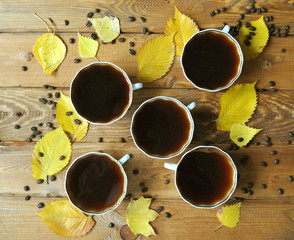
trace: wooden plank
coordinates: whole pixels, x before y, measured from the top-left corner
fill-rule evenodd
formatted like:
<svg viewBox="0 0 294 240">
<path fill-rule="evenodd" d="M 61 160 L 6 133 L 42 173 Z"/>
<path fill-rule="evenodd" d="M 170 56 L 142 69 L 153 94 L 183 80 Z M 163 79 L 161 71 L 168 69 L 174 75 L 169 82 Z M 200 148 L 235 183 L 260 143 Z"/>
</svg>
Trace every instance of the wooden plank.
<svg viewBox="0 0 294 240">
<path fill-rule="evenodd" d="M 77 39 L 77 34 L 60 34 L 67 46 L 68 52 L 64 61 L 55 73 L 50 76 L 46 76 L 38 62 L 33 58 L 30 62 L 20 59 L 19 54 L 31 52 L 34 43 L 40 34 L 4 34 L 0 34 L 0 58 L 3 62 L 0 66 L 0 87 L 16 87 L 20 86 L 25 87 L 41 87 L 45 84 L 49 84 L 61 87 L 69 87 L 72 79 L 80 68 L 94 61 L 93 59 L 82 59 L 82 63 L 74 64 L 72 60 L 79 57 L 77 41 L 75 44 L 69 44 L 69 38 L 73 37 Z M 242 74 L 236 83 L 258 81 L 258 88 L 269 88 L 268 81 L 276 81 L 277 85 L 276 87 L 280 89 L 294 89 L 294 84 L 292 80 L 294 73 L 293 65 L 294 63 L 294 54 L 293 37 L 283 38 L 272 37 L 261 55 L 256 59 L 245 63 Z M 128 41 L 134 41 L 136 45 L 134 49 L 138 52 L 143 43 L 156 36 L 152 35 L 148 36 L 143 36 L 139 34 L 128 34 L 124 36 L 128 39 L 125 43 L 107 44 L 100 45 L 98 53 L 98 58 L 102 61 L 106 61 L 113 62 L 126 71 L 129 76 L 133 76 L 137 71 L 137 57 L 133 56 L 128 53 L 129 46 Z M 180 64 L 180 58 L 176 57 L 173 65 L 170 71 L 161 79 L 144 85 L 145 88 L 194 88 L 192 84 L 185 79 Z M 28 71 L 24 72 L 20 70 L 23 65 L 28 66 Z M 286 49 L 286 53 L 280 53 L 282 48 Z M 131 81 L 136 82 L 135 77 Z"/>
<path fill-rule="evenodd" d="M 183 2 L 174 0 L 166 1 L 158 1 L 154 0 L 150 1 L 97 1 L 91 0 L 63 1 L 53 0 L 49 2 L 44 0 L 36 1 L 25 0 L 20 2 L 16 1 L 2 1 L 0 10 L 2 15 L 0 22 L 1 28 L 1 32 L 29 32 L 33 31 L 42 32 L 46 30 L 42 23 L 34 17 L 32 13 L 36 12 L 44 18 L 50 17 L 56 23 L 58 31 L 66 31 L 75 32 L 78 30 L 85 30 L 86 16 L 88 12 L 93 11 L 97 8 L 102 9 L 100 14 L 95 13 L 94 17 L 101 17 L 105 15 L 112 15 L 117 16 L 120 20 L 122 32 L 141 32 L 142 27 L 146 27 L 153 32 L 163 32 L 168 19 L 174 15 L 174 7 L 176 4 L 180 11 L 194 19 L 198 24 L 200 28 L 221 27 L 223 21 L 234 26 L 239 15 L 249 6 L 248 1 L 220 0 L 209 1 L 199 0 L 192 0 Z M 275 24 L 282 27 L 286 24 L 294 25 L 294 20 L 293 9 L 290 1 L 276 1 L 261 1 L 256 4 L 256 8 L 265 7 L 270 11 L 264 15 L 273 15 Z M 229 8 L 226 12 L 210 18 L 210 12 L 223 7 Z M 251 14 L 246 16 L 246 21 L 253 20 L 259 18 L 260 14 Z M 131 23 L 127 21 L 128 16 L 135 16 L 138 20 Z M 147 19 L 146 23 L 142 23 L 139 19 L 140 15 Z M 70 24 L 66 27 L 63 20 L 69 20 Z"/>
<path fill-rule="evenodd" d="M 88 142 L 97 142 L 99 137 L 103 137 L 104 142 L 118 142 L 122 136 L 128 141 L 132 141 L 130 130 L 129 131 L 132 116 L 134 112 L 142 102 L 150 98 L 160 95 L 170 96 L 178 99 L 186 105 L 194 101 L 199 105 L 192 111 L 195 124 L 194 143 L 200 144 L 207 140 L 212 143 L 216 143 L 225 139 L 229 136 L 227 132 L 217 131 L 215 122 L 213 120 L 217 119 L 219 100 L 223 92 L 215 93 L 209 93 L 192 89 L 171 89 L 167 90 L 163 89 L 142 89 L 134 92 L 133 102 L 131 108 L 123 118 L 111 125 L 105 126 L 90 125 L 88 133 L 86 137 L 81 141 Z M 50 91 L 40 88 L 2 88 L 0 98 L 0 136 L 2 141 L 23 141 L 33 132 L 29 129 L 39 123 L 44 123 L 43 127 L 38 127 L 43 134 L 47 133 L 49 129 L 45 125 L 46 122 L 52 122 L 56 128 L 58 125 L 56 120 L 53 116 L 54 112 L 51 108 L 52 105 L 42 105 L 38 99 L 42 97 L 47 98 L 47 92 L 53 93 L 60 89 Z M 264 130 L 256 136 L 255 141 L 259 141 L 263 144 L 265 135 L 271 136 L 273 144 L 285 144 L 288 138 L 287 133 L 294 130 L 294 126 L 293 117 L 294 91 L 280 91 L 276 92 L 263 92 L 258 94 L 259 100 L 256 112 L 248 124 Z M 18 111 L 24 114 L 20 117 L 15 116 Z M 13 128 L 16 124 L 21 125 L 20 129 Z M 64 93 L 68 94 L 68 89 L 63 89 Z M 59 99 L 53 98 L 54 102 Z"/>
</svg>

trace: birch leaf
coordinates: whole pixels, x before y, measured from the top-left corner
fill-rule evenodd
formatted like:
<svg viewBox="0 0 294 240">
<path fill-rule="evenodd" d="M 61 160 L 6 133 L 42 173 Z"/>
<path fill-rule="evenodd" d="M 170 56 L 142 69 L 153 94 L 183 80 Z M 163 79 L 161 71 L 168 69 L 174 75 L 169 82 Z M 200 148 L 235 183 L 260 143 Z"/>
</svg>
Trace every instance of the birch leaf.
<svg viewBox="0 0 294 240">
<path fill-rule="evenodd" d="M 151 82 L 164 76 L 169 69 L 173 61 L 174 57 L 174 50 L 173 35 L 168 36 L 159 36 L 149 40 L 142 46 L 138 53 L 138 68 L 139 70 L 136 76 L 138 81 L 144 83 Z"/>
<path fill-rule="evenodd" d="M 175 16 L 170 18 L 166 25 L 165 32 L 166 35 L 171 35 L 176 34 L 174 35 L 174 39 L 176 46 L 176 56 L 181 56 L 184 44 L 197 32 L 199 31 L 199 29 L 195 22 L 189 17 L 181 13 L 175 5 Z"/>
<path fill-rule="evenodd" d="M 91 216 L 88 217 L 72 205 L 69 200 L 61 200 L 59 201 L 55 201 L 50 203 L 46 206 L 42 212 L 37 213 L 42 219 L 49 228 L 58 235 L 65 237 L 79 237 L 84 235 L 88 233 L 93 227 L 95 223 Z"/>
<path fill-rule="evenodd" d="M 230 131 L 230 137 L 232 141 L 240 147 L 242 147 L 248 144 L 257 133 L 263 129 L 257 129 L 250 127 L 247 126 L 243 124 L 233 124 Z"/>
<path fill-rule="evenodd" d="M 33 176 L 36 180 L 43 179 L 46 183 L 48 175 L 53 175 L 63 169 L 68 163 L 70 159 L 72 150 L 71 144 L 69 139 L 67 135 L 66 135 L 61 127 L 49 132 L 43 138 L 39 140 L 35 147 L 33 155 L 32 166 Z M 60 160 L 60 156 L 64 156 L 62 160 Z M 40 153 L 44 155 L 40 157 Z"/>
<path fill-rule="evenodd" d="M 72 105 L 69 97 L 60 92 L 61 96 L 57 104 L 56 111 L 56 116 L 58 123 L 63 129 L 63 130 L 71 133 L 74 134 L 76 139 L 79 140 L 83 139 L 86 135 L 88 130 L 88 122 L 80 117 L 75 111 L 73 106 Z M 82 124 L 78 125 L 73 121 L 77 118 L 81 123 Z"/>
<path fill-rule="evenodd" d="M 229 228 L 233 228 L 236 227 L 239 221 L 240 217 L 240 208 L 242 203 L 240 201 L 239 203 L 232 205 L 222 207 L 217 213 L 217 216 L 221 223 L 222 223 L 221 227 L 223 225 L 229 227 Z"/>
<path fill-rule="evenodd" d="M 135 235 L 141 234 L 147 237 L 151 235 L 155 235 L 155 233 L 152 227 L 149 223 L 149 222 L 153 221 L 157 218 L 158 214 L 153 210 L 149 209 L 152 200 L 153 199 L 149 198 L 140 197 L 138 200 L 133 200 L 132 198 L 127 208 L 127 212 L 126 219 L 128 225 L 132 231 Z"/>
<path fill-rule="evenodd" d="M 257 97 L 255 87 L 256 82 L 250 83 L 239 84 L 232 87 L 225 93 L 221 97 L 220 101 L 220 105 L 219 116 L 216 122 L 217 124 L 217 129 L 223 131 L 229 131 L 234 123 L 244 124 L 250 119 L 257 105 Z"/>
<path fill-rule="evenodd" d="M 251 31 L 250 29 L 244 26 L 243 25 L 239 31 L 239 42 L 243 52 L 245 60 L 248 61 L 257 57 L 263 50 L 267 43 L 269 36 L 269 32 L 266 24 L 263 19 L 263 17 L 261 17 L 261 18 L 255 21 L 250 22 L 252 26 L 256 28 L 254 32 L 255 34 L 250 41 L 250 45 L 248 46 L 244 44 L 245 37 L 247 34 L 248 36 Z"/>
<path fill-rule="evenodd" d="M 93 58 L 96 56 L 98 49 L 98 41 L 96 41 L 90 38 L 82 36 L 79 32 L 78 34 L 79 40 L 79 53 L 82 58 Z"/>
<path fill-rule="evenodd" d="M 119 19 L 115 17 L 111 16 L 106 16 L 102 18 L 89 18 L 88 20 L 92 23 L 94 27 L 96 32 L 102 41 L 106 43 L 109 42 L 110 42 L 116 38 L 120 33 L 120 26 Z"/>
<path fill-rule="evenodd" d="M 36 41 L 33 47 L 33 53 L 36 59 L 40 65 L 44 68 L 43 66 L 43 62 L 40 56 L 39 51 L 41 44 L 44 40 L 45 39 L 48 37 L 48 33 L 44 33 L 46 34 L 41 35 Z"/>
</svg>

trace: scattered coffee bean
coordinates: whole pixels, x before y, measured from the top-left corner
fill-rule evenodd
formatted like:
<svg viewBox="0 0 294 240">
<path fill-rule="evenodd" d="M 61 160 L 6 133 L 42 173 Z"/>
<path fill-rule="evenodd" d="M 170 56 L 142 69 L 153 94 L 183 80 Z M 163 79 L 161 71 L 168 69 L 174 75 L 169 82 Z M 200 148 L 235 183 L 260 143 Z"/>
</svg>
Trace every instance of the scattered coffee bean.
<svg viewBox="0 0 294 240">
<path fill-rule="evenodd" d="M 23 115 L 22 114 L 21 112 L 17 112 L 16 115 L 17 116 L 19 117 Z"/>
<path fill-rule="evenodd" d="M 37 207 L 39 208 L 43 208 L 45 206 L 44 203 L 38 203 Z"/>
<path fill-rule="evenodd" d="M 73 112 L 69 111 L 67 113 L 66 111 L 66 116 L 69 116 L 73 114 Z"/>
<path fill-rule="evenodd" d="M 93 12 L 90 12 L 87 14 L 87 18 L 92 18 L 94 14 Z"/>
<path fill-rule="evenodd" d="M 57 88 L 54 86 L 48 86 L 48 90 L 55 90 Z"/>
<path fill-rule="evenodd" d="M 284 53 L 286 52 L 286 49 L 281 49 L 281 52 Z"/>
<path fill-rule="evenodd" d="M 120 142 L 125 143 L 127 141 L 123 138 L 120 138 Z"/>
<path fill-rule="evenodd" d="M 249 30 L 254 31 L 256 31 L 256 28 L 253 26 L 249 26 Z"/>
<path fill-rule="evenodd" d="M 253 9 L 255 7 L 254 4 L 250 4 L 248 8 L 251 9 Z"/>
<path fill-rule="evenodd" d="M 275 86 L 277 84 L 273 81 L 269 81 L 269 86 Z"/>
<path fill-rule="evenodd" d="M 258 142 L 254 142 L 255 147 L 256 146 L 260 145 L 260 143 Z"/>
<path fill-rule="evenodd" d="M 70 38 L 69 41 L 70 45 L 71 44 L 75 43 L 75 39 L 74 38 Z"/>
<path fill-rule="evenodd" d="M 30 187 L 26 185 L 25 187 L 24 185 L 24 191 L 29 191 L 30 189 Z"/>
<path fill-rule="evenodd" d="M 244 39 L 244 43 L 247 47 L 248 46 L 250 45 L 250 41 L 248 39 Z"/>
<path fill-rule="evenodd" d="M 51 127 L 53 126 L 53 123 L 49 122 L 48 123 L 47 121 L 46 126 Z"/>
<path fill-rule="evenodd" d="M 248 195 L 253 195 L 255 193 L 251 190 L 248 190 Z"/>
<path fill-rule="evenodd" d="M 39 152 L 38 155 L 39 157 L 43 157 L 45 155 L 41 152 Z"/>
<path fill-rule="evenodd" d="M 210 14 L 211 17 L 215 15 L 215 11 L 212 11 Z"/>
<path fill-rule="evenodd" d="M 260 164 L 263 168 L 264 167 L 268 166 L 268 165 L 265 161 L 261 161 Z"/>
<path fill-rule="evenodd" d="M 103 142 L 103 138 L 101 137 L 99 137 L 98 140 L 98 142 Z"/>
<path fill-rule="evenodd" d="M 92 24 L 89 20 L 88 22 L 87 20 L 86 25 L 88 27 L 92 26 Z"/>
<path fill-rule="evenodd" d="M 244 165 L 247 164 L 247 161 L 249 157 L 248 155 L 244 155 L 240 160 L 240 163 Z"/>
<path fill-rule="evenodd" d="M 22 66 L 22 71 L 27 71 L 28 67 L 27 69 L 27 66 Z"/>
<path fill-rule="evenodd" d="M 244 19 L 245 15 L 244 14 L 240 14 L 239 17 L 239 19 L 242 19 L 240 20 Z"/>
<path fill-rule="evenodd" d="M 128 200 L 132 198 L 132 194 L 127 194 L 125 197 L 126 200 Z"/>
<path fill-rule="evenodd" d="M 40 98 L 39 101 L 40 103 L 45 104 L 47 103 L 47 100 L 43 98 Z"/>
<path fill-rule="evenodd" d="M 68 20 L 64 20 L 64 22 L 66 26 L 69 25 L 69 21 Z"/>
<path fill-rule="evenodd" d="M 43 179 L 40 179 L 36 180 L 36 182 L 37 184 L 41 184 L 45 182 L 44 181 Z"/>
<path fill-rule="evenodd" d="M 145 185 L 145 183 L 144 182 L 140 182 L 139 186 L 144 187 Z"/>
<path fill-rule="evenodd" d="M 60 98 L 61 95 L 60 92 L 55 92 L 55 98 Z"/>
<path fill-rule="evenodd" d="M 147 33 L 148 29 L 145 27 L 142 28 L 142 33 L 145 34 Z"/>
<path fill-rule="evenodd" d="M 162 206 L 160 206 L 158 207 L 154 210 L 158 213 L 162 212 L 164 209 L 164 207 Z"/>
<path fill-rule="evenodd" d="M 135 55 L 136 54 L 135 50 L 131 49 L 129 49 L 129 53 L 132 55 Z"/>
<path fill-rule="evenodd" d="M 172 215 L 168 212 L 165 212 L 164 215 L 166 218 L 170 218 L 171 216 Z"/>
<path fill-rule="evenodd" d="M 228 8 L 224 7 L 220 9 L 221 12 L 225 12 L 227 9 Z"/>
<path fill-rule="evenodd" d="M 47 96 L 48 98 L 52 98 L 53 94 L 52 96 L 52 93 L 48 93 Z"/>
<path fill-rule="evenodd" d="M 16 129 L 20 129 L 22 127 L 19 125 L 15 125 L 14 128 Z"/>
<path fill-rule="evenodd" d="M 165 179 L 164 184 L 166 184 L 166 185 L 170 183 L 170 180 L 166 180 Z"/>
<path fill-rule="evenodd" d="M 135 43 L 133 42 L 129 42 L 130 47 L 134 47 L 135 45 Z"/>
<path fill-rule="evenodd" d="M 293 182 L 294 179 L 293 176 L 288 176 L 288 180 L 291 182 Z"/>
<path fill-rule="evenodd" d="M 249 40 L 253 39 L 252 38 L 252 36 L 250 35 L 245 35 L 245 38 Z"/>
<path fill-rule="evenodd" d="M 141 193 L 145 193 L 149 190 L 148 189 L 147 187 L 143 187 L 141 191 L 143 192 Z"/>
<path fill-rule="evenodd" d="M 250 12 L 250 10 L 249 9 L 245 9 L 244 12 L 244 14 L 249 14 Z"/>
<path fill-rule="evenodd" d="M 49 100 L 47 104 L 50 105 L 52 105 L 54 102 L 51 100 Z"/>
<path fill-rule="evenodd" d="M 40 131 L 35 131 L 33 132 L 36 136 L 42 134 L 42 132 Z"/>
<path fill-rule="evenodd" d="M 237 26 L 241 26 L 242 24 L 240 20 L 237 20 L 236 23 Z"/>
<path fill-rule="evenodd" d="M 293 142 L 291 140 L 287 140 L 286 143 L 287 144 L 289 145 Z"/>
<path fill-rule="evenodd" d="M 249 35 L 254 36 L 257 34 L 254 32 L 249 32 Z"/>
<path fill-rule="evenodd" d="M 124 38 L 119 38 L 118 41 L 121 42 L 125 42 L 127 40 Z"/>
<path fill-rule="evenodd" d="M 254 185 L 252 182 L 249 182 L 248 185 L 248 189 L 252 189 Z"/>
<path fill-rule="evenodd" d="M 266 135 L 265 140 L 266 142 L 270 142 L 271 140 L 271 138 L 267 136 Z"/>
<path fill-rule="evenodd" d="M 100 9 L 95 9 L 96 14 L 97 13 L 100 13 Z"/>
<path fill-rule="evenodd" d="M 276 165 L 279 164 L 280 160 L 278 159 L 276 159 L 272 162 Z"/>
<path fill-rule="evenodd" d="M 42 139 L 43 136 L 38 136 L 39 141 L 41 139 Z"/>
<path fill-rule="evenodd" d="M 281 188 L 279 188 L 278 191 L 279 194 L 283 194 L 284 192 L 285 191 Z"/>
<path fill-rule="evenodd" d="M 25 199 L 26 201 L 30 200 L 31 196 L 27 195 L 26 197 L 25 195 Z"/>
<path fill-rule="evenodd" d="M 244 140 L 245 139 L 241 137 L 236 140 L 239 142 L 243 142 Z"/>
<path fill-rule="evenodd" d="M 256 13 L 257 11 L 258 10 L 254 7 L 255 8 L 250 9 L 251 14 L 252 13 Z"/>
<path fill-rule="evenodd" d="M 136 175 L 140 172 L 139 171 L 138 169 L 134 169 L 133 172 L 134 175 Z"/>
<path fill-rule="evenodd" d="M 108 224 L 109 229 L 110 228 L 112 228 L 116 225 L 112 222 Z"/>
<path fill-rule="evenodd" d="M 216 9 L 215 12 L 217 14 L 218 14 L 222 11 L 220 9 Z"/>
<path fill-rule="evenodd" d="M 266 17 L 265 18 L 265 22 L 269 22 L 270 21 L 270 17 L 268 16 Z"/>
<path fill-rule="evenodd" d="M 50 177 L 50 181 L 55 181 L 56 180 L 56 176 L 55 175 L 51 175 Z"/>
<path fill-rule="evenodd" d="M 239 150 L 239 146 L 235 145 L 233 146 L 233 150 Z"/>
<path fill-rule="evenodd" d="M 112 44 L 116 43 L 115 42 L 115 40 L 113 40 L 109 43 Z"/>
<path fill-rule="evenodd" d="M 262 13 L 267 12 L 267 9 L 263 7 L 259 9 L 262 11 L 260 12 L 264 12 Z"/>
<path fill-rule="evenodd" d="M 47 89 L 49 88 L 49 85 L 43 85 L 44 88 Z"/>
<path fill-rule="evenodd" d="M 128 21 L 133 22 L 137 19 L 136 18 L 131 16 L 129 16 L 128 19 Z"/>
<path fill-rule="evenodd" d="M 63 160 L 65 159 L 65 156 L 61 155 L 63 156 L 59 156 L 61 157 L 58 159 Z"/>
<path fill-rule="evenodd" d="M 91 32 L 91 37 L 93 40 L 97 40 L 98 38 L 97 34 L 95 33 L 97 32 L 93 32 L 92 34 Z"/>
<path fill-rule="evenodd" d="M 146 22 L 146 19 L 144 17 L 140 17 L 140 19 L 142 22 Z"/>
<path fill-rule="evenodd" d="M 248 28 L 252 25 L 251 24 L 250 22 L 246 22 L 245 25 L 246 28 Z"/>
<path fill-rule="evenodd" d="M 74 123 L 78 125 L 82 124 L 80 123 L 82 122 L 78 119 L 74 119 Z"/>
<path fill-rule="evenodd" d="M 292 132 L 288 132 L 288 136 L 291 137 L 293 137 L 294 135 Z"/>
<path fill-rule="evenodd" d="M 74 59 L 73 62 L 73 63 L 77 63 L 81 62 L 81 60 L 77 58 L 78 59 Z"/>
<path fill-rule="evenodd" d="M 266 147 L 267 146 L 271 146 L 273 144 L 270 142 L 265 142 Z"/>
<path fill-rule="evenodd" d="M 241 187 L 241 192 L 245 194 L 249 193 L 248 192 L 248 189 L 243 187 L 242 189 Z"/>
<path fill-rule="evenodd" d="M 232 150 L 233 148 L 233 144 L 229 144 L 231 145 L 228 145 L 226 149 L 228 150 Z"/>
<path fill-rule="evenodd" d="M 264 190 L 265 188 L 266 190 L 267 186 L 266 184 L 262 184 L 261 186 Z"/>
<path fill-rule="evenodd" d="M 277 153 L 277 151 L 275 150 L 273 150 L 269 153 L 272 155 L 276 155 Z"/>
</svg>

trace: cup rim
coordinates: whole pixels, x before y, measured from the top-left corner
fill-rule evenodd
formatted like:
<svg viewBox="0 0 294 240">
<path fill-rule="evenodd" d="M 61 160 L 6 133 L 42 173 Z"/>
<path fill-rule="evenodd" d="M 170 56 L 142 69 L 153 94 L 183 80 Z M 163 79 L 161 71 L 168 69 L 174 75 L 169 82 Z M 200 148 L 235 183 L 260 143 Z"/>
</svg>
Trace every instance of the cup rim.
<svg viewBox="0 0 294 240">
<path fill-rule="evenodd" d="M 202 146 L 198 146 L 188 151 L 183 155 L 178 163 L 177 163 L 175 171 L 175 175 L 174 182 L 177 190 L 182 199 L 187 203 L 194 207 L 201 209 L 212 209 L 217 207 L 223 204 L 228 201 L 234 192 L 237 186 L 237 178 L 238 172 L 233 160 L 230 155 L 221 149 L 215 146 L 206 146 L 200 145 Z M 179 165 L 186 155 L 191 152 L 197 149 L 201 149 L 199 148 L 213 148 L 219 151 L 223 154 L 226 155 L 227 158 L 230 162 L 234 172 L 233 177 L 233 185 L 225 198 L 213 205 L 195 205 L 190 202 L 183 197 L 177 185 L 176 179 L 177 175 L 177 170 Z"/>
<path fill-rule="evenodd" d="M 144 153 L 146 155 L 152 158 L 163 159 L 169 159 L 171 158 L 179 155 L 188 147 L 192 140 L 194 131 L 194 121 L 191 114 L 190 110 L 181 102 L 177 99 L 172 97 L 162 96 L 158 96 L 148 99 L 142 103 L 140 105 L 133 114 L 130 126 L 130 130 L 133 141 L 138 149 Z M 170 154 L 167 156 L 163 156 L 151 155 L 145 152 L 137 143 L 134 135 L 132 130 L 133 126 L 134 119 L 136 114 L 146 103 L 151 102 L 156 100 L 158 99 L 162 99 L 171 101 L 175 102 L 181 107 L 184 109 L 188 116 L 189 122 L 190 122 L 190 126 L 189 137 L 187 141 L 183 146 L 180 151 Z"/>
<path fill-rule="evenodd" d="M 66 171 L 64 183 L 64 187 L 66 195 L 71 204 L 82 212 L 89 215 L 102 215 L 114 210 L 117 208 L 125 197 L 127 190 L 128 181 L 127 176 L 123 167 L 122 164 L 118 163 L 120 162 L 114 158 L 110 155 L 106 153 L 94 152 L 88 152 L 76 158 L 70 165 Z M 95 155 L 106 156 L 114 162 L 119 166 L 124 177 L 124 187 L 123 193 L 116 203 L 111 207 L 103 211 L 99 212 L 88 212 L 82 209 L 73 202 L 70 197 L 67 190 L 67 185 L 66 185 L 68 177 L 67 179 L 68 171 L 69 173 L 70 169 L 74 166 L 74 164 L 82 158 L 89 155 Z"/>
<path fill-rule="evenodd" d="M 133 97 L 133 89 L 132 84 L 128 76 L 125 71 L 113 63 L 109 62 L 93 62 L 79 69 L 78 71 L 73 78 L 70 85 L 70 100 L 73 107 L 78 116 L 90 123 L 96 125 L 108 125 L 113 123 L 117 121 L 123 117 L 126 113 L 130 107 L 132 103 Z M 109 122 L 93 122 L 87 119 L 80 114 L 77 110 L 72 101 L 72 87 L 73 83 L 80 72 L 91 66 L 92 65 L 109 65 L 113 67 L 117 70 L 121 72 L 124 76 L 126 81 L 127 81 L 129 88 L 129 101 L 127 105 L 121 115 L 115 118 Z"/>
<path fill-rule="evenodd" d="M 240 45 L 236 39 L 234 38 L 228 33 L 222 30 L 214 28 L 209 28 L 197 32 L 191 36 L 189 40 L 184 44 L 182 54 L 180 60 L 181 67 L 184 75 L 187 80 L 195 87 L 198 89 L 203 90 L 209 92 L 217 92 L 228 88 L 232 85 L 233 85 L 236 80 L 238 79 L 241 74 L 244 62 L 244 58 L 242 50 Z M 208 31 L 212 31 L 224 34 L 233 42 L 237 48 L 238 53 L 240 61 L 238 68 L 238 71 L 234 78 L 225 86 L 217 88 L 218 89 L 211 89 L 203 88 L 198 86 L 189 79 L 185 72 L 184 66 L 183 65 L 182 60 L 187 44 L 197 35 Z"/>
</svg>

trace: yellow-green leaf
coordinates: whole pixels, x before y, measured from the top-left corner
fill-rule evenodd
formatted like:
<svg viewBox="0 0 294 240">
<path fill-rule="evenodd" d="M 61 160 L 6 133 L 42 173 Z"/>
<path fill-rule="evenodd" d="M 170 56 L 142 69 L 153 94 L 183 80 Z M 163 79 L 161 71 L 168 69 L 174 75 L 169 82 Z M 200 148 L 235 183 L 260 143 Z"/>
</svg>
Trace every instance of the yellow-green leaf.
<svg viewBox="0 0 294 240">
<path fill-rule="evenodd" d="M 120 33 L 120 25 L 119 20 L 117 17 L 109 16 L 110 17 L 106 16 L 102 18 L 90 18 L 88 19 L 93 25 L 100 39 L 105 43 L 110 42 L 116 38 Z"/>
<path fill-rule="evenodd" d="M 173 61 L 174 57 L 174 50 L 173 35 L 168 36 L 159 36 L 147 41 L 141 48 L 138 53 L 138 72 L 136 76 L 138 81 L 144 83 L 151 82 L 164 76 L 169 69 Z"/>
<path fill-rule="evenodd" d="M 47 33 L 45 34 L 44 34 L 38 39 L 33 48 L 33 51 L 36 57 L 36 58 L 43 68 L 46 74 L 46 75 L 50 75 L 51 73 L 57 69 L 64 59 L 66 54 L 66 47 L 62 40 L 59 37 L 52 33 Z M 41 61 L 43 63 L 40 63 L 40 59 Z"/>
<path fill-rule="evenodd" d="M 69 200 L 62 200 L 56 201 L 50 203 L 46 206 L 42 212 L 37 213 L 42 219 L 49 228 L 58 235 L 65 237 L 79 237 L 84 235 L 88 233 L 93 227 L 95 223 L 91 216 L 88 217 L 79 210 L 72 205 Z"/>
<path fill-rule="evenodd" d="M 82 36 L 79 32 L 78 34 L 79 38 L 79 53 L 81 57 L 86 58 L 93 58 L 96 56 L 98 49 L 98 41 L 96 41 L 90 38 Z"/>
<path fill-rule="evenodd" d="M 225 93 L 221 96 L 219 109 L 219 116 L 216 122 L 217 124 L 217 129 L 223 131 L 229 131 L 234 123 L 244 124 L 250 119 L 256 107 L 257 103 L 257 97 L 255 87 L 256 82 L 250 83 L 239 84 L 232 87 Z"/>
<path fill-rule="evenodd" d="M 127 208 L 127 212 L 126 219 L 128 225 L 132 231 L 135 235 L 141 234 L 147 237 L 151 235 L 155 235 L 155 233 L 152 227 L 149 223 L 149 222 L 153 221 L 157 218 L 158 214 L 153 210 L 149 209 L 152 200 L 153 199 L 149 198 L 140 197 L 138 200 L 133 200 L 132 198 Z"/>
<path fill-rule="evenodd" d="M 63 129 L 63 130 L 71 133 L 74 134 L 76 139 L 79 140 L 83 139 L 86 136 L 88 128 L 88 122 L 80 117 L 75 111 L 73 106 L 72 105 L 69 97 L 60 92 L 61 96 L 57 104 L 56 111 L 56 116 L 58 123 Z M 76 119 L 80 120 L 81 124 L 79 125 L 75 124 L 74 121 Z M 71 112 L 72 114 L 68 116 L 65 114 L 68 113 Z"/>
<path fill-rule="evenodd" d="M 263 129 L 257 129 L 250 127 L 247 126 L 243 124 L 233 124 L 230 131 L 230 137 L 232 141 L 240 147 L 242 147 L 248 144 L 248 143 L 258 132 L 262 130 Z"/>
<path fill-rule="evenodd" d="M 217 213 L 217 216 L 219 220 L 222 224 L 221 226 L 223 225 L 229 227 L 229 228 L 233 228 L 236 227 L 239 221 L 240 217 L 240 208 L 242 203 L 240 201 L 239 203 L 232 205 L 222 207 Z"/>
<path fill-rule="evenodd" d="M 61 127 L 47 133 L 41 140 L 39 140 L 35 147 L 33 155 L 32 166 L 33 176 L 36 180 L 43 179 L 46 183 L 47 179 L 47 176 L 52 175 L 58 172 L 64 168 L 68 163 L 70 159 L 72 150 L 71 144 L 69 139 Z M 61 161 L 60 156 L 65 156 Z M 39 153 L 44 154 L 41 157 Z"/>
<path fill-rule="evenodd" d="M 176 46 L 176 56 L 181 56 L 184 44 L 197 32 L 199 31 L 199 29 L 195 22 L 192 19 L 185 15 L 180 12 L 176 6 L 175 7 L 175 16 L 170 18 L 166 25 L 165 32 L 166 35 L 171 35 L 176 34 L 174 35 L 174 39 Z"/>
<path fill-rule="evenodd" d="M 256 28 L 254 32 L 255 34 L 250 41 L 250 45 L 248 46 L 244 44 L 245 37 L 247 34 L 248 36 L 251 31 L 250 29 L 244 26 L 243 25 L 239 31 L 239 42 L 246 61 L 256 58 L 263 50 L 267 43 L 269 37 L 269 33 L 268 28 L 262 17 L 261 18 L 255 21 L 250 22 L 252 26 Z"/>
</svg>

